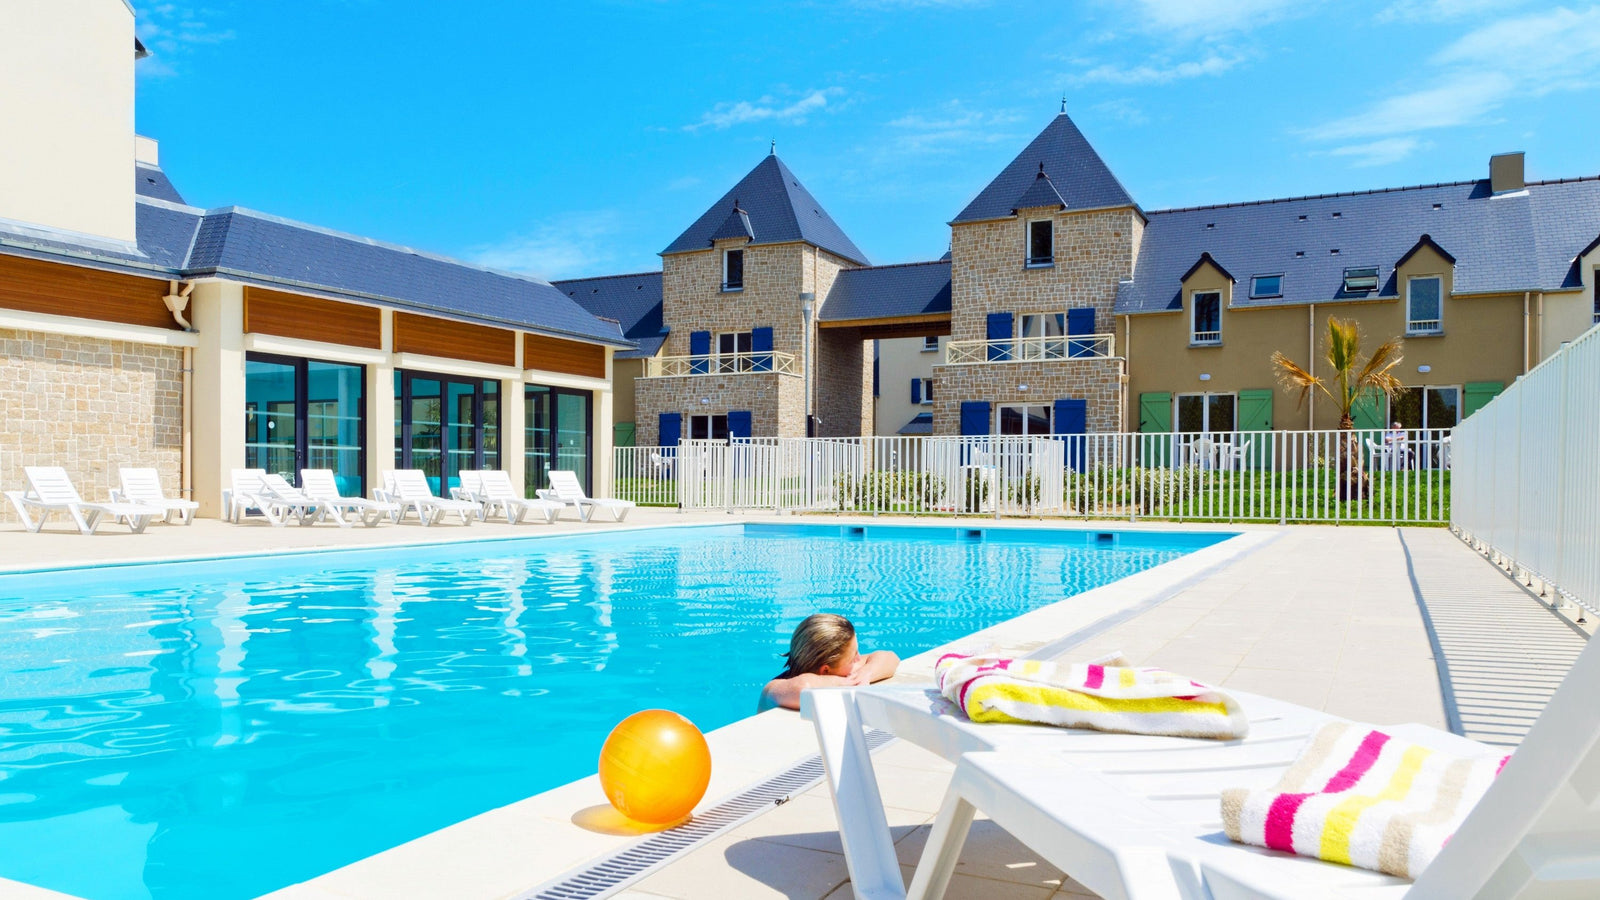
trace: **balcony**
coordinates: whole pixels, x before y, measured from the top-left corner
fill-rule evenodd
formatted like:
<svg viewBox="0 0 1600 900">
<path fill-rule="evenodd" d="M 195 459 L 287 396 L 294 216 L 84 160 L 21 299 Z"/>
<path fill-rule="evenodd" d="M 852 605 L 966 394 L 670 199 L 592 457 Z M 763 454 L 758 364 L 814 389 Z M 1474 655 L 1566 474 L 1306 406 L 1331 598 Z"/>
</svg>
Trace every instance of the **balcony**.
<svg viewBox="0 0 1600 900">
<path fill-rule="evenodd" d="M 771 351 L 745 353 L 658 357 L 648 361 L 644 378 L 700 376 L 719 376 L 749 374 L 777 374 L 799 377 L 801 373 L 800 365 L 793 354 Z"/>
<path fill-rule="evenodd" d="M 985 340 L 952 341 L 947 344 L 947 365 L 968 365 L 977 364 L 1112 358 L 1115 354 L 1114 334 L 1096 334 L 1089 335 L 1029 337 Z"/>
</svg>

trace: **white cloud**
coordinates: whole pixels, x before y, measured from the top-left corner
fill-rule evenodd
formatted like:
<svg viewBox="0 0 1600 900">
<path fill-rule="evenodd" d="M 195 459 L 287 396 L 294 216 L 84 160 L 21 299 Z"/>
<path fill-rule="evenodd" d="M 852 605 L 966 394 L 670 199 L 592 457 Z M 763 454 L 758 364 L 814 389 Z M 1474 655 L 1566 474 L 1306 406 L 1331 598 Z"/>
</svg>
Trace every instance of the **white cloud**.
<svg viewBox="0 0 1600 900">
<path fill-rule="evenodd" d="M 723 102 L 704 114 L 699 122 L 684 126 L 684 130 L 694 131 L 707 127 L 722 130 L 734 125 L 771 120 L 801 123 L 811 114 L 825 110 L 829 106 L 830 98 L 844 95 L 844 90 L 838 86 L 810 91 L 798 99 L 786 104 L 769 95 L 754 101 Z"/>
<path fill-rule="evenodd" d="M 1380 101 L 1363 112 L 1330 122 L 1309 130 L 1308 137 L 1324 140 L 1338 140 L 1410 133 L 1430 129 L 1470 124 L 1482 120 L 1514 91 L 1516 82 L 1504 73 L 1491 71 L 1467 71 L 1450 75 L 1429 88 L 1406 92 Z"/>
<path fill-rule="evenodd" d="M 1378 13 L 1377 20 L 1382 23 L 1395 22 L 1442 22 L 1455 20 L 1469 16 L 1482 15 L 1521 4 L 1524 0 L 1399 0 Z"/>
<path fill-rule="evenodd" d="M 1164 84 L 1179 80 L 1199 77 L 1220 75 L 1240 63 L 1242 59 L 1236 56 L 1228 57 L 1213 54 L 1201 59 L 1176 63 L 1152 64 L 1148 63 L 1130 67 L 1123 67 L 1112 64 L 1103 64 L 1071 77 L 1078 84 L 1103 83 L 1131 85 Z"/>
<path fill-rule="evenodd" d="M 215 29 L 202 15 L 209 17 L 217 14 L 214 10 L 197 10 L 178 3 L 140 3 L 136 9 L 136 33 L 150 54 L 135 70 L 142 77 L 164 77 L 177 74 L 176 61 L 197 46 L 218 43 L 232 39 L 236 33 L 230 29 Z"/>
<path fill-rule="evenodd" d="M 1017 136 L 1010 133 L 1005 127 L 1021 120 L 1022 116 L 1010 111 L 994 112 L 968 109 L 958 101 L 950 101 L 931 113 L 911 113 L 886 123 L 891 131 L 889 145 L 897 154 L 948 152 L 966 146 L 1014 141 Z"/>
<path fill-rule="evenodd" d="M 547 280 L 612 272 L 619 262 L 610 249 L 618 244 L 614 239 L 620 229 L 622 217 L 613 211 L 565 214 L 496 243 L 470 248 L 463 256 L 470 261 L 493 268 L 533 275 Z"/>
<path fill-rule="evenodd" d="M 1094 105 L 1091 110 L 1109 119 L 1133 126 L 1148 124 L 1149 120 L 1141 108 L 1128 99 L 1116 99 Z"/>
<path fill-rule="evenodd" d="M 1434 56 L 1434 63 L 1469 68 L 1497 68 L 1522 82 L 1519 86 L 1538 93 L 1567 89 L 1580 89 L 1594 86 L 1600 71 L 1600 7 L 1591 7 L 1580 13 L 1561 7 L 1545 12 L 1497 21 L 1469 33 Z"/>
<path fill-rule="evenodd" d="M 1251 29 L 1293 15 L 1302 14 L 1315 5 L 1314 0 L 1136 0 L 1131 6 L 1139 13 L 1136 23 L 1148 30 L 1157 30 L 1170 33 L 1186 33 L 1201 37 Z"/>
<path fill-rule="evenodd" d="M 1330 156 L 1349 157 L 1353 159 L 1352 166 L 1363 167 L 1385 165 L 1400 161 L 1418 150 L 1430 147 L 1432 143 L 1426 143 L 1415 137 L 1399 137 L 1382 139 L 1366 143 L 1338 147 L 1328 152 Z"/>
</svg>

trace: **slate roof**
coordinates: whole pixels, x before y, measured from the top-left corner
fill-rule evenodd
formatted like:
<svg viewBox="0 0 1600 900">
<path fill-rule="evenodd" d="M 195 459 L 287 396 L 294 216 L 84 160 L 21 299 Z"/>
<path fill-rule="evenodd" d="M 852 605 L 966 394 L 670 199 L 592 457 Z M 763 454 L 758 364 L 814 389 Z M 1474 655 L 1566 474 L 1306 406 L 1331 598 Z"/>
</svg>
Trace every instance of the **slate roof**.
<svg viewBox="0 0 1600 900">
<path fill-rule="evenodd" d="M 929 412 L 923 412 L 917 414 L 896 432 L 899 435 L 933 435 L 933 414 Z"/>
<path fill-rule="evenodd" d="M 638 345 L 637 349 L 616 352 L 616 358 L 621 359 L 652 357 L 658 353 L 668 333 L 662 319 L 662 272 L 651 272 L 580 279 L 554 281 L 553 285 L 593 315 L 618 320 L 625 337 Z"/>
<path fill-rule="evenodd" d="M 735 205 L 721 225 L 710 237 L 711 241 L 733 238 L 753 239 L 754 233 L 749 217 L 746 211 L 738 207 L 736 198 Z"/>
<path fill-rule="evenodd" d="M 137 164 L 135 168 L 135 187 L 137 196 L 153 198 L 183 205 L 185 201 L 160 167 Z"/>
<path fill-rule="evenodd" d="M 1455 258 L 1454 292 L 1464 294 L 1563 290 L 1580 286 L 1574 258 L 1600 231 L 1600 178 L 1529 183 L 1526 190 L 1493 197 L 1487 180 L 1164 211 L 1149 212 L 1133 279 L 1118 286 L 1117 314 L 1157 312 L 1180 309 L 1181 277 L 1206 252 L 1236 278 L 1233 306 L 1285 305 L 1356 300 L 1399 296 L 1394 267 L 1425 235 Z M 1378 266 L 1379 290 L 1371 293 L 1343 293 L 1344 268 Z M 1282 297 L 1249 299 L 1251 277 L 1256 274 L 1283 274 Z"/>
<path fill-rule="evenodd" d="M 1042 165 L 1030 185 L 1014 203 L 1012 210 L 1013 214 L 1020 209 L 1052 206 L 1065 209 L 1066 203 L 1054 186 L 1052 181 Z"/>
<path fill-rule="evenodd" d="M 1059 115 L 958 214 L 951 224 L 1009 217 L 1021 204 L 1017 202 L 1032 186 L 1042 163 L 1067 210 L 1080 210 L 1137 205 L 1065 112 Z"/>
<path fill-rule="evenodd" d="M 840 270 L 818 314 L 819 321 L 842 321 L 949 313 L 951 309 L 951 263 L 946 260 Z"/>
<path fill-rule="evenodd" d="M 867 258 L 781 160 L 774 154 L 768 156 L 714 204 L 662 252 L 666 254 L 709 249 L 713 238 L 727 219 L 736 199 L 748 215 L 748 224 L 753 233 L 752 244 L 768 244 L 803 240 L 855 263 L 868 264 Z"/>
</svg>

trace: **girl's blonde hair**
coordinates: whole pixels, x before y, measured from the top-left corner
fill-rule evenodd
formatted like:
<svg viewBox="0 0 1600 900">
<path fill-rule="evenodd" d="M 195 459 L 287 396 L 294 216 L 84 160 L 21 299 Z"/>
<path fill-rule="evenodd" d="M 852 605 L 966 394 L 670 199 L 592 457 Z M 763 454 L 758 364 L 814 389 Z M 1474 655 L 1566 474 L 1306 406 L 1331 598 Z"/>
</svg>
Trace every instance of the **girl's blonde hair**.
<svg viewBox="0 0 1600 900">
<path fill-rule="evenodd" d="M 816 674 L 824 666 L 836 662 L 856 636 L 853 624 L 845 617 L 833 614 L 820 613 L 809 616 L 798 625 L 791 638 L 790 649 L 786 655 L 788 662 L 784 678 L 803 674 Z"/>
</svg>

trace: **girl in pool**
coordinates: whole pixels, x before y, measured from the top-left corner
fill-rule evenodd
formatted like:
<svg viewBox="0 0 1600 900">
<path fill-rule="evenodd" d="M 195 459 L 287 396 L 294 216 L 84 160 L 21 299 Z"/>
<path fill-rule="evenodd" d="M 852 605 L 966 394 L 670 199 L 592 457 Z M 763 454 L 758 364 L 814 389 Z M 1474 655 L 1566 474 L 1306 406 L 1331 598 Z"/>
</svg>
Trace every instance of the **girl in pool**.
<svg viewBox="0 0 1600 900">
<path fill-rule="evenodd" d="M 893 652 L 884 650 L 861 655 L 852 622 L 839 615 L 821 613 L 808 616 L 792 634 L 786 670 L 763 688 L 758 709 L 763 710 L 775 707 L 799 709 L 801 692 L 807 688 L 863 685 L 887 679 L 895 673 L 900 659 Z"/>
</svg>

